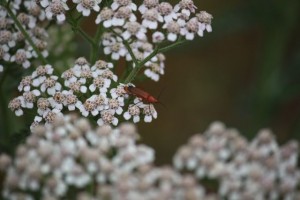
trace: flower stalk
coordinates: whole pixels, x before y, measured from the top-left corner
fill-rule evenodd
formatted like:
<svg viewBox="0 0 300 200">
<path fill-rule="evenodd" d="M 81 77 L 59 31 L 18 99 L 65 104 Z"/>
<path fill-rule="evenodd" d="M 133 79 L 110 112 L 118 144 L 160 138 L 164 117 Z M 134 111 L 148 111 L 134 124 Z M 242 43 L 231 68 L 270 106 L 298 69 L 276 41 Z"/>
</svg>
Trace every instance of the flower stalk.
<svg viewBox="0 0 300 200">
<path fill-rule="evenodd" d="M 181 39 L 183 40 L 179 40 L 175 43 L 164 47 L 160 49 L 159 48 L 158 46 L 155 48 L 153 52 L 142 61 L 137 64 L 130 73 L 125 80 L 124 83 L 127 84 L 133 81 L 134 79 L 137 75 L 139 71 L 144 65 L 146 63 L 159 53 L 162 53 L 174 48 L 184 43 L 187 40 Z M 129 50 L 128 50 L 129 52 L 131 51 Z"/>
</svg>

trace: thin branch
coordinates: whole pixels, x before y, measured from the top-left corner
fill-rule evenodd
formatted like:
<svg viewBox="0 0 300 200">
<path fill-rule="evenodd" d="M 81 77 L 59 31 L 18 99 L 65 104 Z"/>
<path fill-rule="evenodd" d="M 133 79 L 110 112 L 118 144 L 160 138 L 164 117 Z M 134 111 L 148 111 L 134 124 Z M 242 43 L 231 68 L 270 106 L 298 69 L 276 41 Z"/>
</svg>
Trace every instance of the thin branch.
<svg viewBox="0 0 300 200">
<path fill-rule="evenodd" d="M 186 41 L 184 40 L 180 40 L 175 43 L 164 47 L 160 49 L 157 46 L 154 50 L 150 55 L 145 58 L 142 62 L 138 63 L 138 65 L 134 67 L 130 74 L 127 77 L 124 82 L 126 84 L 130 83 L 136 76 L 139 71 L 144 65 L 144 64 L 150 60 L 159 53 L 161 53 L 176 47 L 184 43 Z"/>
<path fill-rule="evenodd" d="M 78 32 L 84 39 L 92 45 L 94 45 L 94 41 L 93 40 L 89 35 L 84 32 L 78 24 L 78 21 L 75 21 L 71 14 L 69 14 L 70 19 L 67 17 L 66 19 L 67 21 L 71 26 L 74 32 Z"/>
<path fill-rule="evenodd" d="M 139 62 L 135 56 L 132 50 L 132 48 L 131 48 L 129 43 L 127 42 L 129 41 L 127 41 L 122 38 L 123 40 L 123 42 L 125 46 L 128 50 L 129 53 L 132 58 L 134 63 L 136 64 L 134 65 L 138 65 L 139 63 Z"/>
<path fill-rule="evenodd" d="M 100 47 L 99 42 L 103 32 L 103 28 L 100 24 L 97 29 L 96 33 L 94 37 L 94 44 L 92 48 L 91 57 L 90 61 L 91 61 L 92 64 L 95 63 L 95 62 L 97 58 L 97 54 L 99 53 L 99 49 Z"/>
</svg>

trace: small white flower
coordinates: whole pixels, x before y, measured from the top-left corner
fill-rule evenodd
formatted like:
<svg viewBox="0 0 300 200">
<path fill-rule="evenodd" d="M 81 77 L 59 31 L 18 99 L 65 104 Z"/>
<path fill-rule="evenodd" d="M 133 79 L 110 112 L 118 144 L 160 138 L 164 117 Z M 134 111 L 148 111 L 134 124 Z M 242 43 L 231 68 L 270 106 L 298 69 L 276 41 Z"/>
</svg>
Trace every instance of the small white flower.
<svg viewBox="0 0 300 200">
<path fill-rule="evenodd" d="M 93 10 L 97 12 L 100 10 L 99 4 L 100 4 L 102 0 L 73 0 L 73 2 L 77 4 L 76 9 L 77 7 L 78 12 L 82 13 L 83 16 L 89 16 L 91 12 L 91 10 Z"/>
<path fill-rule="evenodd" d="M 103 110 L 105 111 L 101 111 L 101 117 L 102 118 L 98 119 L 97 123 L 99 126 L 112 124 L 116 126 L 118 123 L 118 119 L 114 116 L 114 112 L 110 110 Z"/>
<path fill-rule="evenodd" d="M 91 67 L 92 75 L 95 78 L 102 74 L 106 69 L 113 68 L 113 64 L 112 63 L 101 60 L 99 60 Z"/>
<path fill-rule="evenodd" d="M 104 47 L 104 52 L 107 56 L 108 55 L 110 54 L 112 59 L 114 60 L 118 60 L 121 58 L 119 57 L 124 57 L 126 55 L 127 51 L 124 45 L 122 44 L 124 43 L 118 42 L 114 42 L 116 43 L 112 44 L 109 46 Z"/>
<path fill-rule="evenodd" d="M 33 0 L 29 0 L 24 2 L 24 6 L 27 8 L 28 12 L 39 20 L 42 21 L 45 19 L 46 15 L 45 16 L 45 11 L 42 9 L 41 8 L 37 3 L 37 2 Z M 48 1 L 48 4 L 45 2 L 43 4 L 43 5 L 47 5 L 48 7 L 49 3 Z M 46 0 L 42 0 L 40 1 L 41 5 L 43 1 L 45 1 Z"/>
<path fill-rule="evenodd" d="M 105 95 L 101 94 L 99 95 L 94 95 L 89 98 L 90 100 L 94 102 L 97 110 L 100 111 L 101 111 L 108 108 L 108 100 Z"/>
<path fill-rule="evenodd" d="M 9 49 L 8 46 L 4 45 L 0 45 L 0 60 L 9 61 L 10 59 Z"/>
<path fill-rule="evenodd" d="M 107 88 L 109 88 L 111 83 L 111 80 L 110 79 L 106 79 L 100 76 L 97 77 L 93 79 L 93 83 L 89 86 L 90 91 L 93 92 L 97 89 L 101 92 L 99 93 L 105 93 L 107 92 Z"/>
<path fill-rule="evenodd" d="M 137 9 L 137 8 L 136 4 L 131 1 L 133 0 L 114 0 L 114 1 L 111 5 L 112 10 L 114 10 L 114 11 L 121 7 L 126 7 L 134 11 L 138 10 Z"/>
<path fill-rule="evenodd" d="M 97 108 L 96 104 L 93 100 L 89 99 L 88 98 L 82 106 L 81 105 L 80 111 L 83 116 L 87 117 L 90 113 L 94 116 L 98 115 L 99 111 Z"/>
<path fill-rule="evenodd" d="M 18 64 L 22 65 L 25 69 L 30 67 L 30 63 L 28 59 L 29 59 L 33 56 L 32 55 L 29 51 L 25 51 L 24 49 L 18 49 L 15 55 L 12 56 L 10 60 L 12 62 L 16 62 Z"/>
<path fill-rule="evenodd" d="M 203 30 L 200 28 L 198 20 L 195 16 L 194 18 L 192 18 L 186 23 L 184 28 L 181 29 L 181 35 L 186 36 L 184 37 L 188 40 L 193 40 L 196 33 L 197 34 L 200 36 L 203 36 Z"/>
<path fill-rule="evenodd" d="M 9 49 L 15 46 L 16 45 L 15 38 L 14 40 L 13 35 L 11 31 L 5 30 L 0 30 L 0 46 L 1 44 L 3 49 L 4 46 Z"/>
<path fill-rule="evenodd" d="M 53 16 L 57 18 L 58 23 L 60 23 L 64 22 L 66 18 L 65 15 L 65 11 L 68 10 L 69 10 L 69 8 L 66 3 L 66 0 L 52 0 L 48 6 L 47 7 L 45 11 L 46 11 L 46 15 L 49 20 L 51 20 Z"/>
<path fill-rule="evenodd" d="M 155 81 L 158 81 L 161 74 L 162 76 L 164 73 L 164 68 L 159 65 L 156 63 L 152 63 L 144 72 L 145 75 Z"/>
<path fill-rule="evenodd" d="M 110 91 L 110 95 L 111 93 L 112 98 L 117 99 L 118 99 L 123 102 L 124 102 L 124 97 L 128 96 L 127 93 L 124 88 L 124 85 L 120 85 L 118 86 L 116 87 L 118 88 L 112 88 Z"/>
<path fill-rule="evenodd" d="M 49 6 L 50 3 L 49 0 L 39 0 L 41 1 L 36 1 L 40 3 L 42 7 L 47 8 L 45 7 Z"/>
<path fill-rule="evenodd" d="M 163 18 L 157 10 L 157 9 L 152 8 L 154 9 L 150 9 L 145 12 L 142 16 L 143 19 L 142 24 L 144 26 L 147 28 L 152 29 L 157 29 L 158 25 L 158 22 L 163 22 Z"/>
<path fill-rule="evenodd" d="M 36 101 L 36 97 L 40 96 L 41 94 L 39 90 L 34 90 L 29 92 L 25 92 L 24 91 L 23 96 L 20 97 L 21 103 L 22 103 L 22 107 L 31 109 L 32 107 L 33 109 L 34 104 L 32 104 Z"/>
<path fill-rule="evenodd" d="M 31 76 L 25 76 L 21 81 L 18 87 L 18 89 L 20 92 L 23 91 L 27 92 L 30 91 L 32 82 L 32 80 Z"/>
<path fill-rule="evenodd" d="M 111 70 L 107 69 L 105 70 L 100 74 L 104 79 L 113 80 L 115 82 L 117 82 L 118 78 Z"/>
<path fill-rule="evenodd" d="M 144 121 L 149 123 L 150 122 L 151 122 L 153 118 L 156 119 L 157 117 L 157 113 L 153 105 L 151 104 L 147 105 L 144 105 L 143 110 L 143 114 L 145 115 L 144 117 Z"/>
<path fill-rule="evenodd" d="M 158 8 L 157 7 L 159 4 L 159 0 L 145 0 L 142 2 L 144 3 L 140 5 L 138 9 L 139 10 L 141 14 L 143 14 L 150 9 L 154 8 Z"/>
<path fill-rule="evenodd" d="M 61 77 L 64 79 L 65 79 L 64 84 L 65 86 L 69 87 L 70 83 L 73 83 L 77 81 L 77 78 L 74 73 L 72 69 L 69 69 L 63 72 Z"/>
<path fill-rule="evenodd" d="M 136 123 L 140 121 L 140 113 L 141 113 L 140 109 L 137 105 L 133 104 L 130 104 L 128 108 L 128 112 L 127 110 L 123 115 L 123 117 L 127 120 L 129 120 L 132 116 L 133 118 L 133 122 Z"/>
<path fill-rule="evenodd" d="M 153 33 L 152 38 L 153 43 L 159 43 L 163 41 L 164 39 L 165 41 L 165 37 L 163 33 L 158 31 L 157 31 Z"/>
<path fill-rule="evenodd" d="M 22 102 L 20 98 L 16 98 L 12 100 L 9 102 L 8 108 L 10 108 L 14 113 L 15 111 L 16 116 L 20 116 L 23 115 L 23 110 L 21 108 Z"/>
<path fill-rule="evenodd" d="M 82 92 L 80 93 L 86 93 L 87 91 L 87 87 L 85 85 L 84 86 L 82 82 L 76 81 L 75 82 L 71 82 L 67 87 L 69 87 L 72 92 L 78 93 Z"/>
<path fill-rule="evenodd" d="M 84 70 L 76 71 L 74 72 L 75 76 L 76 76 L 80 79 L 78 81 L 83 84 L 85 84 L 87 81 L 88 80 L 92 78 L 92 74 L 93 75 L 91 70 L 89 69 L 82 69 Z"/>
<path fill-rule="evenodd" d="M 188 16 L 190 16 L 191 12 L 194 13 L 196 8 L 197 8 L 194 4 L 193 0 L 182 0 L 177 4 L 175 5 L 174 10 L 176 12 L 181 11 L 181 13 L 186 14 Z"/>
<path fill-rule="evenodd" d="M 102 22 L 103 22 L 103 26 L 106 28 L 108 28 L 112 26 L 112 21 L 114 13 L 110 8 L 106 7 L 102 9 L 98 15 L 96 19 L 96 24 L 98 24 Z"/>
<path fill-rule="evenodd" d="M 72 68 L 74 71 L 74 73 L 79 73 L 77 72 L 78 70 L 80 75 L 81 70 L 89 70 L 90 68 L 90 66 L 87 60 L 83 57 L 78 57 L 80 58 L 76 59 L 74 67 Z"/>
<path fill-rule="evenodd" d="M 53 73 L 53 69 L 51 65 L 48 64 L 44 66 L 39 66 L 32 74 L 33 83 L 32 81 L 33 86 L 37 87 L 41 84 L 43 83 L 46 78 L 47 75 L 51 75 Z"/>
<path fill-rule="evenodd" d="M 213 16 L 205 11 L 201 11 L 195 16 L 197 17 L 199 22 L 200 22 L 200 27 L 202 31 L 206 30 L 208 32 L 212 32 L 211 22 L 213 18 Z"/>
<path fill-rule="evenodd" d="M 180 23 L 178 23 L 174 21 L 171 21 L 167 23 L 163 26 L 163 28 L 167 29 L 168 34 L 167 35 L 167 39 L 172 42 L 176 41 L 178 37 L 179 33 L 180 35 L 181 28 L 179 24 Z"/>
<path fill-rule="evenodd" d="M 170 3 L 166 2 L 161 2 L 158 6 L 158 10 L 161 15 L 163 16 L 165 22 L 167 23 L 176 19 L 177 19 L 177 16 L 173 9 L 172 5 Z"/>
<path fill-rule="evenodd" d="M 146 32 L 148 31 L 137 22 L 127 22 L 124 27 L 125 29 L 126 27 L 126 31 L 122 33 L 122 38 L 123 36 L 124 40 L 127 40 L 133 35 L 140 40 L 146 40 Z"/>
<path fill-rule="evenodd" d="M 54 95 L 56 91 L 60 91 L 62 86 L 61 85 L 59 82 L 57 82 L 58 77 L 56 76 L 50 76 L 50 77 L 45 79 L 43 83 L 41 85 L 41 91 L 44 92 L 47 90 L 47 93 L 50 95 Z"/>
<path fill-rule="evenodd" d="M 67 106 L 69 111 L 72 111 L 76 109 L 74 108 L 78 108 L 80 110 L 82 107 L 83 106 L 81 101 L 78 100 L 77 96 L 72 93 L 73 92 L 68 91 L 64 91 L 62 92 L 65 96 L 65 98 L 64 105 Z"/>
<path fill-rule="evenodd" d="M 122 26 L 124 25 L 126 21 L 136 21 L 137 18 L 136 17 L 132 12 L 130 8 L 126 7 L 120 7 L 115 14 L 112 20 L 112 25 L 115 26 Z"/>
<path fill-rule="evenodd" d="M 39 98 L 37 102 L 38 114 L 42 116 L 44 113 L 50 110 L 50 103 L 48 99 L 46 98 Z"/>
<path fill-rule="evenodd" d="M 62 92 L 57 92 L 52 96 L 54 97 L 51 97 L 48 99 L 52 107 L 53 108 L 58 110 L 62 110 L 63 109 L 63 105 L 65 101 L 66 97 L 64 93 Z"/>
<path fill-rule="evenodd" d="M 27 27 L 31 29 L 35 27 L 36 25 L 36 21 L 38 20 L 34 17 L 30 15 L 28 15 L 24 13 L 19 13 L 17 17 L 18 20 L 23 26 L 24 27 L 26 28 Z"/>
<path fill-rule="evenodd" d="M 110 110 L 118 114 L 119 115 L 121 115 L 123 111 L 124 102 L 122 100 L 116 99 L 109 99 L 108 102 L 108 106 Z"/>
<path fill-rule="evenodd" d="M 46 111 L 43 114 L 43 119 L 44 117 L 46 124 L 45 122 L 46 127 L 47 125 L 51 125 L 56 119 L 61 119 L 63 115 L 60 110 L 56 109 L 50 110 L 50 109 Z M 37 119 L 36 122 L 40 122 L 37 120 L 40 120 L 40 118 L 35 118 Z"/>
</svg>

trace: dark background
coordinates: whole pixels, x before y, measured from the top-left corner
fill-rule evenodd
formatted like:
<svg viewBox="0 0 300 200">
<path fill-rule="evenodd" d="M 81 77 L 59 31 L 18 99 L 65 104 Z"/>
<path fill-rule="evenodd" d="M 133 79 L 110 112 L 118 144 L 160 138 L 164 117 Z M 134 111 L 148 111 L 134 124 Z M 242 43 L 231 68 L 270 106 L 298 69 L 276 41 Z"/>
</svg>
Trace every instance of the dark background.
<svg viewBox="0 0 300 200">
<path fill-rule="evenodd" d="M 137 124 L 142 138 L 141 142 L 153 147 L 156 151 L 157 164 L 164 164 L 171 163 L 172 157 L 180 145 L 185 144 L 191 135 L 204 131 L 210 123 L 216 120 L 220 120 L 230 127 L 236 127 L 248 138 L 253 138 L 259 129 L 267 127 L 271 128 L 277 136 L 278 142 L 283 143 L 292 138 L 300 139 L 300 44 L 299 40 L 300 30 L 300 0 L 276 0 L 270 1 L 253 0 L 249 1 L 235 0 L 220 1 L 214 0 L 194 0 L 199 10 L 205 10 L 214 16 L 212 24 L 213 32 L 205 34 L 204 38 L 199 38 L 167 53 L 166 73 L 159 82 L 146 81 L 142 83 L 134 82 L 155 96 L 162 92 L 160 99 L 166 106 L 156 105 L 158 112 L 158 119 L 149 124 L 143 123 Z M 27 129 L 33 116 L 29 113 L 21 118 L 15 117 L 13 113 L 7 109 L 9 99 L 18 95 L 16 91 L 18 81 L 12 75 L 4 80 L 5 87 L 1 87 L 0 138 L 1 149 L 6 151 L 24 139 L 28 133 Z M 80 37 L 76 37 L 80 43 L 77 49 L 72 46 L 64 46 L 76 52 L 77 56 L 81 56 L 88 52 L 88 46 Z M 87 19 L 82 24 L 92 36 L 95 28 L 93 20 Z M 61 58 L 57 54 L 56 61 Z"/>
</svg>

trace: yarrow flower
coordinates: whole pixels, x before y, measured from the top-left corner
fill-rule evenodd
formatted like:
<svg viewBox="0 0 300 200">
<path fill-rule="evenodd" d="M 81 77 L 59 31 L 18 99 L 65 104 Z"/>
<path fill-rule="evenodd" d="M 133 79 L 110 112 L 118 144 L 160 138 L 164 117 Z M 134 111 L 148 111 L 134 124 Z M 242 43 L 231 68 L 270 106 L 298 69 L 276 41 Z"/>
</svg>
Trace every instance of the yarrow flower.
<svg viewBox="0 0 300 200">
<path fill-rule="evenodd" d="M 7 173 L 2 194 L 4 198 L 10 199 L 27 197 L 33 199 L 32 192 L 40 191 L 40 198 L 44 199 L 50 196 L 53 198 L 68 198 L 68 192 L 72 187 L 76 193 L 92 184 L 99 186 L 99 193 L 103 187 L 114 186 L 122 179 L 123 174 L 133 173 L 139 167 L 150 164 L 154 159 L 154 153 L 152 149 L 144 145 L 135 144 L 138 137 L 135 127 L 130 124 L 122 124 L 116 129 L 112 129 L 108 126 L 104 126 L 94 130 L 86 119 L 79 118 L 75 115 L 61 116 L 54 117 L 53 111 L 49 111 L 46 116 L 49 121 L 53 120 L 52 124 L 45 126 L 35 126 L 32 130 L 32 134 L 26 139 L 26 143 L 21 145 L 17 149 L 15 158 L 12 163 L 11 158 L 3 154 L 0 157 L 0 171 L 4 170 Z M 98 193 L 98 199 L 105 194 Z M 111 154 L 112 150 L 116 152 Z"/>
<path fill-rule="evenodd" d="M 297 199 L 299 192 L 298 188 L 300 171 L 297 166 L 299 150 L 299 142 L 291 141 L 281 147 L 277 144 L 273 134 L 267 129 L 262 130 L 252 141 L 248 141 L 234 129 L 226 129 L 222 123 L 218 122 L 213 123 L 203 134 L 198 134 L 192 137 L 187 145 L 180 148 L 174 158 L 174 164 L 177 170 L 169 166 L 155 167 L 153 163 L 154 159 L 154 149 L 142 144 L 137 144 L 138 135 L 135 126 L 126 122 L 113 129 L 109 126 L 102 126 L 95 129 L 86 118 L 80 118 L 74 114 L 54 117 L 54 111 L 49 111 L 47 115 L 49 121 L 54 120 L 50 125 L 37 125 L 32 128 L 32 132 L 25 142 L 17 147 L 14 159 L 4 154 L 0 154 L 0 171 L 6 175 L 3 184 L 2 197 L 7 199 L 22 198 L 34 198 L 34 194 L 39 191 L 39 198 L 43 199 L 47 198 L 68 199 L 74 195 L 78 198 L 101 199 L 105 198 L 114 199 L 160 199 L 164 198 L 173 199 L 246 199 L 263 199 L 267 196 L 277 199 Z M 212 178 L 219 186 L 216 194 L 208 184 L 209 194 L 206 193 L 206 184 Z M 181 173 L 182 169 L 191 173 Z M 92 186 L 94 190 L 88 190 Z"/>
<path fill-rule="evenodd" d="M 190 139 L 189 143 L 181 147 L 176 154 L 174 158 L 174 164 L 177 169 L 182 170 L 187 170 L 194 173 L 198 180 L 211 179 L 217 180 L 220 184 L 218 194 L 220 198 L 233 199 L 244 199 L 246 198 L 263 199 L 268 196 L 274 199 L 296 199 L 298 191 L 297 186 L 300 182 L 300 171 L 296 164 L 298 155 L 299 143 L 294 140 L 279 148 L 274 136 L 270 130 L 266 129 L 261 130 L 258 134 L 252 141 L 248 141 L 234 129 L 226 129 L 225 125 L 219 122 L 215 122 L 202 134 L 197 134 Z"/>
<path fill-rule="evenodd" d="M 56 117 L 62 115 L 65 110 L 72 111 L 78 110 L 85 117 L 91 116 L 96 117 L 99 126 L 109 124 L 116 126 L 119 121 L 119 116 L 123 116 L 123 114 L 127 108 L 125 101 L 136 97 L 127 93 L 124 88 L 125 84 L 117 84 L 118 78 L 112 71 L 113 64 L 102 60 L 97 60 L 92 67 L 85 58 L 81 57 L 75 61 L 75 65 L 61 74 L 62 80 L 57 76 L 53 75 L 53 67 L 50 65 L 39 66 L 31 75 L 23 78 L 18 88 L 20 92 L 23 92 L 21 96 L 17 97 L 10 102 L 9 107 L 18 116 L 23 115 L 23 109 L 32 109 L 37 108 L 37 114 L 34 121 L 33 126 L 44 120 L 48 124 L 52 123 Z M 146 122 L 152 121 L 152 118 L 157 118 L 157 113 L 153 105 L 143 103 L 139 100 L 139 107 L 143 109 L 143 112 L 135 113 L 134 117 L 134 122 L 138 122 L 140 117 L 144 117 Z M 123 118 L 128 119 L 127 113 Z"/>
<path fill-rule="evenodd" d="M 73 0 L 73 2 L 77 4 L 76 9 L 77 7 L 78 12 L 81 12 L 83 16 L 89 16 L 91 12 L 91 10 L 93 10 L 97 12 L 101 9 L 100 8 L 99 4 L 100 4 L 102 0 Z"/>
<path fill-rule="evenodd" d="M 54 16 L 59 24 L 60 23 L 64 22 L 66 18 L 65 13 L 69 8 L 66 2 L 68 0 L 51 0 L 51 2 L 48 2 L 48 0 L 42 0 L 41 3 L 41 4 L 45 9 L 46 15 L 49 20 L 51 20 Z M 47 2 L 48 3 L 43 3 L 43 2 Z"/>
</svg>

